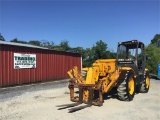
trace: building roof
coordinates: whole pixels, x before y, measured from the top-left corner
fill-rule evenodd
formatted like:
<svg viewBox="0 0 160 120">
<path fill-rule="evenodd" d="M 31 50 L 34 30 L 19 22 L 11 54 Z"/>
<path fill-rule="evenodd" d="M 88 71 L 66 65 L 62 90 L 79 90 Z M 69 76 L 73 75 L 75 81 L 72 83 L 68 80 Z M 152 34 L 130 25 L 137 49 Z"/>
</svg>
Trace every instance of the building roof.
<svg viewBox="0 0 160 120">
<path fill-rule="evenodd" d="M 51 50 L 49 49 L 44 47 L 36 46 L 28 44 L 17 43 L 13 42 L 4 41 L 0 41 L 0 46 L 1 44 L 4 45 L 19 46 L 24 47 L 35 48 L 42 49 Z M 80 53 L 75 52 L 61 51 L 55 50 L 53 51 L 63 52 L 76 54 L 80 54 L 81 55 Z"/>
<path fill-rule="evenodd" d="M 28 44 L 17 43 L 13 42 L 4 41 L 0 41 L 0 44 L 8 45 L 17 46 L 27 47 L 34 48 L 45 49 L 49 49 L 47 48 L 41 47 Z"/>
</svg>

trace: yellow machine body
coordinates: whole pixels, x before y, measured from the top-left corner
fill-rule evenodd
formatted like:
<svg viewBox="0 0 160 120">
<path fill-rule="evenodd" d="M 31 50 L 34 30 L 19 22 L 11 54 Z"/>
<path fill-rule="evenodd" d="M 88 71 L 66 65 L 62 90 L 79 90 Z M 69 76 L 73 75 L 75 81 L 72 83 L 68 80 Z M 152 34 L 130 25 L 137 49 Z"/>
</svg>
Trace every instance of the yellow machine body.
<svg viewBox="0 0 160 120">
<path fill-rule="evenodd" d="M 93 90 L 92 92 L 96 90 L 100 92 L 99 94 L 100 100 L 101 101 L 89 103 L 91 104 L 100 105 L 102 105 L 103 100 L 102 96 L 103 94 L 108 92 L 114 87 L 115 87 L 118 82 L 118 79 L 122 70 L 130 70 L 132 69 L 128 67 L 120 68 L 116 68 L 116 60 L 114 59 L 98 59 L 100 60 L 96 60 L 93 64 L 92 67 L 84 68 L 81 70 L 86 74 L 84 75 L 83 76 L 76 66 L 73 67 L 73 69 L 69 70 L 68 73 L 71 79 L 69 87 L 70 91 L 71 99 L 71 101 L 79 102 L 79 98 L 74 97 L 74 88 L 82 88 L 82 92 L 79 94 L 84 94 L 82 96 L 82 101 L 85 102 L 91 102 L 93 98 L 90 98 L 90 101 L 89 98 L 90 91 L 88 90 Z M 75 78 L 75 80 L 72 79 Z M 78 95 L 80 96 L 82 95 Z"/>
<path fill-rule="evenodd" d="M 134 61 L 138 60 L 127 59 L 118 59 L 119 61 L 116 61 L 116 59 L 99 59 L 94 62 L 91 67 L 83 68 L 80 72 L 76 66 L 75 66 L 70 70 L 68 71 L 68 75 L 69 75 L 71 79 L 69 83 L 70 97 L 71 101 L 81 103 L 85 103 L 90 105 L 94 104 L 95 105 L 101 106 L 103 103 L 103 97 L 104 93 L 108 93 L 113 87 L 117 87 L 118 94 L 120 99 L 123 100 L 131 101 L 133 99 L 135 92 L 135 87 L 136 87 L 142 92 L 148 92 L 150 80 L 149 79 L 149 74 L 148 69 L 142 69 L 145 67 L 141 65 L 143 64 L 138 64 Z M 130 41 L 128 42 L 127 42 L 122 43 L 129 46 L 129 47 L 137 49 L 136 44 L 139 48 L 143 45 L 142 43 L 139 45 L 138 41 Z M 74 96 L 75 93 L 74 88 L 79 88 L 79 93 L 78 91 L 79 96 Z M 98 94 L 98 99 L 95 98 L 96 94 L 97 92 Z M 145 59 L 141 62 L 145 63 Z M 117 65 L 118 62 L 122 65 Z M 145 57 L 144 53 L 143 54 Z"/>
</svg>

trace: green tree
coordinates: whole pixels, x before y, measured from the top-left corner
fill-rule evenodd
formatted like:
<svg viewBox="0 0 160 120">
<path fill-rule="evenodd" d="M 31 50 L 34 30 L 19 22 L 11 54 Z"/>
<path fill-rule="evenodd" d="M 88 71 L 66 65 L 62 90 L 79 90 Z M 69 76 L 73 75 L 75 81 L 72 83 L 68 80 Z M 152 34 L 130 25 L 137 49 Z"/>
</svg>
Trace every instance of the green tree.
<svg viewBox="0 0 160 120">
<path fill-rule="evenodd" d="M 9 42 L 21 43 L 24 44 L 28 44 L 28 42 L 20 40 L 19 40 L 16 38 L 15 38 Z"/>
<path fill-rule="evenodd" d="M 53 41 L 48 42 L 50 41 L 45 41 L 41 42 L 41 45 L 39 46 L 45 47 L 50 49 L 54 49 L 55 46 Z"/>
<path fill-rule="evenodd" d="M 84 51 L 83 57 L 84 55 L 83 60 L 83 67 L 88 67 L 92 66 L 92 65 L 95 60 L 94 57 L 95 59 L 94 54 L 92 50 L 92 48 L 86 48 Z"/>
<path fill-rule="evenodd" d="M 96 45 L 92 45 L 94 46 L 92 48 L 88 48 L 84 49 L 83 55 L 82 59 L 83 57 L 83 67 L 90 67 L 93 63 L 94 62 L 98 59 L 115 59 L 116 57 L 116 53 L 112 51 L 112 52 L 108 50 L 107 49 L 107 44 L 101 40 L 100 40 L 96 42 Z"/>
<path fill-rule="evenodd" d="M 151 58 L 151 59 L 146 61 L 146 66 L 150 71 L 150 73 L 157 74 L 158 66 L 158 65 L 160 62 L 160 48 L 158 48 L 153 44 L 148 44 L 150 45 L 146 46 L 146 56 L 152 57 Z"/>
<path fill-rule="evenodd" d="M 53 50 L 62 51 L 64 51 L 64 48 L 58 45 L 55 45 L 53 48 Z"/>
<path fill-rule="evenodd" d="M 152 40 L 151 39 L 151 44 L 153 44 L 157 47 L 160 47 L 160 34 L 156 34 Z"/>
<path fill-rule="evenodd" d="M 1 35 L 1 32 L 0 35 L 0 41 L 5 41 L 4 37 Z"/>
<path fill-rule="evenodd" d="M 29 44 L 37 46 L 41 46 L 41 42 L 37 40 L 31 40 L 27 43 Z"/>
<path fill-rule="evenodd" d="M 60 45 L 59 45 L 62 49 L 64 51 L 69 51 L 70 50 L 69 41 L 65 40 L 61 41 Z"/>
<path fill-rule="evenodd" d="M 107 57 L 107 44 L 101 40 L 97 41 L 95 46 L 93 45 L 92 49 L 94 56 L 94 60 L 101 59 L 106 59 Z"/>
<path fill-rule="evenodd" d="M 86 58 L 84 57 L 85 53 L 84 55 L 85 52 L 83 48 L 84 47 L 73 47 L 75 48 L 70 48 L 69 52 L 70 50 L 70 52 L 82 54 L 82 59 Z"/>
<path fill-rule="evenodd" d="M 112 51 L 106 51 L 106 58 L 104 59 L 116 59 L 116 53 Z"/>
<path fill-rule="evenodd" d="M 82 49 L 84 48 L 82 47 L 76 47 L 74 48 L 70 48 L 70 52 L 80 53 L 82 55 L 82 59 L 83 67 L 90 67 L 94 61 L 93 60 L 93 56 L 91 48 Z"/>
</svg>

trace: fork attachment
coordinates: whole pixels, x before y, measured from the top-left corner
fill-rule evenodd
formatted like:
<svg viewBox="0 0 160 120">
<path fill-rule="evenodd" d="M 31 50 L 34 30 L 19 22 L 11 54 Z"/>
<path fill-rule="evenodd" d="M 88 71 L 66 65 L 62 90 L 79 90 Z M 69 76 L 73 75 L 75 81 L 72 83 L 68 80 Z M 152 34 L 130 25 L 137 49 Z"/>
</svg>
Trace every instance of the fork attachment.
<svg viewBox="0 0 160 120">
<path fill-rule="evenodd" d="M 95 84 L 90 84 L 76 83 L 75 80 L 71 79 L 69 82 L 69 86 L 68 87 L 70 91 L 70 100 L 74 102 L 83 103 L 90 105 L 88 106 L 94 105 L 98 106 L 102 106 L 103 102 L 103 97 L 101 88 L 96 86 Z M 74 88 L 78 88 L 79 90 L 79 96 L 74 96 L 74 92 L 75 94 Z M 100 91 L 98 92 L 99 94 L 99 98 L 97 99 L 96 100 L 94 94 L 95 92 L 96 91 Z"/>
</svg>

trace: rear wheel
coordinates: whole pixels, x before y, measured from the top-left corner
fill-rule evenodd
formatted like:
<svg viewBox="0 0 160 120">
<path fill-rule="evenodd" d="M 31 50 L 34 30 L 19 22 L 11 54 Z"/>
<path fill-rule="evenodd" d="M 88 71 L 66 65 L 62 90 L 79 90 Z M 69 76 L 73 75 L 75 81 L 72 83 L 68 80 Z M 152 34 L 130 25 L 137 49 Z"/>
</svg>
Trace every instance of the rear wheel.
<svg viewBox="0 0 160 120">
<path fill-rule="evenodd" d="M 134 74 L 130 71 L 127 71 L 124 79 L 120 84 L 117 89 L 118 96 L 120 100 L 126 101 L 130 101 L 133 100 L 135 92 L 135 81 L 133 75 Z"/>
<path fill-rule="evenodd" d="M 139 92 L 143 93 L 147 93 L 149 91 L 150 81 L 149 72 L 145 72 L 144 79 L 142 83 L 139 87 Z"/>
</svg>

